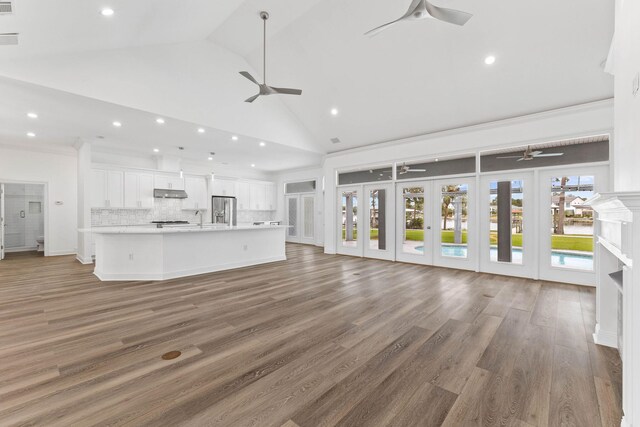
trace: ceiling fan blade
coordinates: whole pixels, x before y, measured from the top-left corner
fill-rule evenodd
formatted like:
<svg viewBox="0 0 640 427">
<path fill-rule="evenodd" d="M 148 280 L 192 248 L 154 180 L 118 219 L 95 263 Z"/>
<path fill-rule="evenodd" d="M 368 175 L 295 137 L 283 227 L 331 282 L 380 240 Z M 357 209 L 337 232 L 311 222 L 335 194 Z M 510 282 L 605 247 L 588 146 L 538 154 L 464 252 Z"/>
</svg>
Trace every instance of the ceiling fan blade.
<svg viewBox="0 0 640 427">
<path fill-rule="evenodd" d="M 550 157 L 561 156 L 565 153 L 548 153 L 546 154 L 539 154 L 533 156 L 535 157 Z"/>
<path fill-rule="evenodd" d="M 426 7 L 427 11 L 433 18 L 449 23 L 461 26 L 466 24 L 473 15 L 469 13 L 457 10 L 439 7 L 435 6 L 431 4 L 425 0 Z"/>
<path fill-rule="evenodd" d="M 498 159 L 506 159 L 517 158 L 521 158 L 523 157 L 519 155 L 517 156 L 501 156 L 495 157 Z"/>
<path fill-rule="evenodd" d="M 516 161 L 520 162 L 518 161 L 523 161 L 528 159 L 525 157 L 521 157 Z"/>
<path fill-rule="evenodd" d="M 299 95 L 301 95 L 303 90 L 297 89 L 284 88 L 270 87 L 270 88 L 274 91 L 279 94 Z"/>
<path fill-rule="evenodd" d="M 250 103 L 251 103 L 257 99 L 260 95 L 261 94 L 258 94 L 245 100 L 245 102 Z"/>
<path fill-rule="evenodd" d="M 409 172 L 426 172 L 426 169 L 411 169 L 413 168 L 406 170 Z"/>
<path fill-rule="evenodd" d="M 366 35 L 372 37 L 376 35 L 385 30 L 394 24 L 398 23 L 399 22 L 404 19 L 406 15 L 401 18 L 382 25 L 371 30 L 366 32 L 364 35 Z"/>
<path fill-rule="evenodd" d="M 252 76 L 251 76 L 249 72 L 243 71 L 240 72 L 240 74 L 249 80 L 258 85 L 259 85 L 258 81 Z"/>
</svg>

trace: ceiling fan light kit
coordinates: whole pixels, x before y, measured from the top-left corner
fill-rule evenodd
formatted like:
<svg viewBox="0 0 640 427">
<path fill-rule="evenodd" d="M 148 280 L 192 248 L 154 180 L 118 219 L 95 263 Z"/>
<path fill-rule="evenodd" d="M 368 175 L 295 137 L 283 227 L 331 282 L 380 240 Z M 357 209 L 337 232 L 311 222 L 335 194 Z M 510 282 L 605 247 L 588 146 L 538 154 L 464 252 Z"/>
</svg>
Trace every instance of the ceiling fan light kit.
<svg viewBox="0 0 640 427">
<path fill-rule="evenodd" d="M 375 28 L 365 33 L 365 35 L 374 36 L 387 29 L 391 26 L 402 21 L 412 21 L 424 19 L 435 19 L 452 24 L 462 26 L 466 24 L 473 15 L 469 13 L 452 9 L 444 8 L 433 5 L 426 0 L 413 0 L 405 14 L 399 18 L 395 20 Z"/>
<path fill-rule="evenodd" d="M 269 18 L 268 12 L 262 11 L 259 15 L 263 22 L 263 84 L 259 83 L 248 71 L 241 71 L 240 74 L 255 84 L 259 86 L 259 93 L 245 100 L 245 102 L 251 103 L 256 100 L 260 96 L 264 96 L 277 94 L 296 95 L 301 95 L 303 91 L 299 89 L 281 88 L 270 86 L 266 84 L 266 23 Z"/>
</svg>

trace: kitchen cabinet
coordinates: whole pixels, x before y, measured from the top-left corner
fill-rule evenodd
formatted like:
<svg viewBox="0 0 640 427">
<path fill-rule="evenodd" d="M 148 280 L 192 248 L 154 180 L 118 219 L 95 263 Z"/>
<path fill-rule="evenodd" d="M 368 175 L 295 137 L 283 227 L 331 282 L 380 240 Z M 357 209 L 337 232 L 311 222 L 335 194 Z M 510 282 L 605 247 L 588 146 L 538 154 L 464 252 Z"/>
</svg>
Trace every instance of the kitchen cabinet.
<svg viewBox="0 0 640 427">
<path fill-rule="evenodd" d="M 120 208 L 124 207 L 124 174 L 120 171 L 113 171 L 94 169 L 92 172 L 92 177 L 91 186 L 92 190 L 91 199 L 91 208 Z"/>
<path fill-rule="evenodd" d="M 263 183 L 249 183 L 250 191 L 250 209 L 255 211 L 266 210 L 266 185 Z"/>
<path fill-rule="evenodd" d="M 266 187 L 266 192 L 265 209 L 269 211 L 275 211 L 277 207 L 277 197 L 276 184 L 272 183 L 267 183 L 265 187 Z"/>
<path fill-rule="evenodd" d="M 125 172 L 124 177 L 124 208 L 133 208 L 148 209 L 152 208 L 154 199 L 153 195 L 154 185 L 154 175 L 143 173 Z"/>
<path fill-rule="evenodd" d="M 251 193 L 250 184 L 247 182 L 239 181 L 237 184 L 237 192 L 236 196 L 237 200 L 237 210 L 251 210 L 251 203 L 250 199 L 251 197 Z"/>
<path fill-rule="evenodd" d="M 207 189 L 207 185 L 204 177 L 200 176 L 200 177 L 195 176 L 193 177 L 187 176 L 184 180 L 184 184 L 187 195 L 187 199 L 184 199 L 182 205 L 182 209 L 188 210 L 207 209 L 208 204 Z"/>
<path fill-rule="evenodd" d="M 236 188 L 236 181 L 222 178 L 215 177 L 213 181 L 213 188 L 212 195 L 221 196 L 236 196 L 237 193 Z"/>
<path fill-rule="evenodd" d="M 154 184 L 155 188 L 162 189 L 185 190 L 184 179 L 178 175 L 162 174 L 156 174 L 154 177 Z"/>
</svg>

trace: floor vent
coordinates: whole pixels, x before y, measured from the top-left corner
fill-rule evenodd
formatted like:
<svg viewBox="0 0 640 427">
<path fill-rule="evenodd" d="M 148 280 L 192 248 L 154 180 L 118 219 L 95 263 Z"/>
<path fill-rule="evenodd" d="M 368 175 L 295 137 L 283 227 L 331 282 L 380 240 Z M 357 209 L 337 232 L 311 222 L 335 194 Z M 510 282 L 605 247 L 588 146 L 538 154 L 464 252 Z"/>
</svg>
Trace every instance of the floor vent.
<svg viewBox="0 0 640 427">
<path fill-rule="evenodd" d="M 12 2 L 4 1 L 0 1 L 0 15 L 3 14 L 9 14 L 13 13 Z"/>
<path fill-rule="evenodd" d="M 5 45 L 17 45 L 18 43 L 18 33 L 0 33 L 0 46 Z"/>
<path fill-rule="evenodd" d="M 341 141 L 339 138 L 335 137 L 333 138 L 331 138 L 330 140 L 333 144 L 337 144 L 342 142 Z"/>
</svg>

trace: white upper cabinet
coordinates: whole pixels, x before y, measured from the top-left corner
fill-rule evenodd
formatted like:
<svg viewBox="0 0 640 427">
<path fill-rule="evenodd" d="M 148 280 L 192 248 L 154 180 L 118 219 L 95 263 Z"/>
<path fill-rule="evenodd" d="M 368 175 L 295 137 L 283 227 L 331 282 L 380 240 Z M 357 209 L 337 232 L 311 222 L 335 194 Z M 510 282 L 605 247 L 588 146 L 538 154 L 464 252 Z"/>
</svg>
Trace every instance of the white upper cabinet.
<svg viewBox="0 0 640 427">
<path fill-rule="evenodd" d="M 250 184 L 247 182 L 238 181 L 237 186 L 237 192 L 236 196 L 237 200 L 237 206 L 238 210 L 251 210 L 250 195 Z"/>
<path fill-rule="evenodd" d="M 153 207 L 153 199 L 154 179 L 153 175 L 144 173 L 125 172 L 124 177 L 124 207 L 129 208 L 149 209 Z"/>
<path fill-rule="evenodd" d="M 182 205 L 182 209 L 187 209 L 191 210 L 198 209 L 207 209 L 208 204 L 207 189 L 207 185 L 204 177 L 200 176 L 187 176 L 184 180 L 185 190 L 187 194 L 187 199 L 184 199 Z"/>
<path fill-rule="evenodd" d="M 154 187 L 160 189 L 184 190 L 185 188 L 184 180 L 178 175 L 168 174 L 156 174 L 154 177 Z"/>
<path fill-rule="evenodd" d="M 232 180 L 221 178 L 214 177 L 212 195 L 217 196 L 228 196 L 232 197 L 236 196 L 237 192 L 236 187 L 237 182 L 234 180 Z"/>
<path fill-rule="evenodd" d="M 266 194 L 265 209 L 271 211 L 276 210 L 277 206 L 277 197 L 276 184 L 272 183 L 266 183 Z"/>
<path fill-rule="evenodd" d="M 98 208 L 120 208 L 124 207 L 124 176 L 123 172 L 94 169 L 92 172 L 92 177 L 91 186 L 92 190 L 91 199 L 91 207 Z"/>
<path fill-rule="evenodd" d="M 258 211 L 261 210 L 266 210 L 266 185 L 263 183 L 250 183 L 250 209 Z"/>
</svg>

